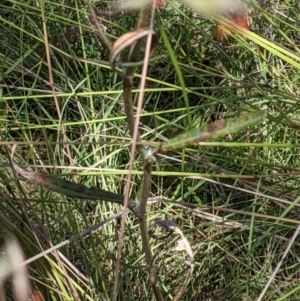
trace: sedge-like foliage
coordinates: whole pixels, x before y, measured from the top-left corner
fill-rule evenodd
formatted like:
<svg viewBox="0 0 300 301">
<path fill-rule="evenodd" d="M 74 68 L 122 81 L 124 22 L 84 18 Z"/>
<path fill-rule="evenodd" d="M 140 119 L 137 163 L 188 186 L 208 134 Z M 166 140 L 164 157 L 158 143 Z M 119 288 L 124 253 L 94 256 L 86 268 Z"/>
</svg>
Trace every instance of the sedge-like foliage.
<svg viewBox="0 0 300 301">
<path fill-rule="evenodd" d="M 140 128 L 140 142 L 159 149 L 160 144 L 194 127 L 199 128 L 211 122 L 238 117 L 257 110 L 266 110 L 268 115 L 265 123 L 195 146 L 158 156 L 158 170 L 152 171 L 151 196 L 161 196 L 160 202 L 148 204 L 147 219 L 166 218 L 176 221 L 191 244 L 195 257 L 195 267 L 191 282 L 181 300 L 198 300 L 212 298 L 220 300 L 238 300 L 257 299 L 286 249 L 298 223 L 299 127 L 299 59 L 299 38 L 297 1 L 282 1 L 273 6 L 269 3 L 249 4 L 248 11 L 251 32 L 242 33 L 231 29 L 226 20 L 196 12 L 176 1 L 171 1 L 157 16 L 170 46 L 159 41 L 150 65 Z M 8 167 L 8 156 L 3 146 L 10 152 L 11 143 L 19 143 L 14 158 L 22 168 L 68 180 L 90 187 L 97 187 L 122 195 L 128 168 L 130 139 L 123 106 L 123 89 L 120 77 L 109 70 L 109 52 L 103 46 L 86 7 L 78 1 L 47 1 L 44 6 L 48 39 L 47 45 L 42 28 L 41 8 L 36 1 L 9 1 L 0 2 L 0 70 L 1 81 L 0 92 L 1 148 L 0 156 L 1 198 L 1 240 L 5 239 L 7 232 L 14 232 L 27 259 L 110 217 L 119 206 L 99 201 L 86 202 L 59 194 L 24 181 Z M 114 271 L 117 253 L 119 223 L 115 221 L 86 237 L 60 249 L 65 258 L 52 254 L 30 264 L 31 281 L 41 294 L 54 300 L 62 299 L 109 300 L 114 280 Z M 133 214 L 126 216 L 123 254 L 120 274 L 119 299 L 150 300 L 151 296 L 144 268 L 145 264 L 139 229 Z M 151 241 L 163 295 L 171 299 L 174 289 L 180 286 L 186 272 L 181 253 L 171 251 L 177 244 L 171 239 L 162 243 Z M 299 296 L 297 246 L 299 242 L 297 237 L 266 293 L 264 300 L 297 300 Z M 99 15 L 107 34 L 113 40 L 136 26 L 137 12 L 121 12 Z M 142 165 L 138 156 L 133 164 L 131 198 L 139 195 Z M 134 114 L 142 65 L 136 65 L 132 94 Z M 216 36 L 216 29 L 223 21 L 229 38 L 221 43 Z M 53 83 L 51 88 L 46 50 L 51 58 Z M 96 5 L 99 12 L 111 12 L 102 1 Z M 61 110 L 59 115 L 53 99 L 53 87 Z M 191 205 L 188 211 L 177 202 Z M 164 196 L 178 203 L 167 203 Z"/>
</svg>

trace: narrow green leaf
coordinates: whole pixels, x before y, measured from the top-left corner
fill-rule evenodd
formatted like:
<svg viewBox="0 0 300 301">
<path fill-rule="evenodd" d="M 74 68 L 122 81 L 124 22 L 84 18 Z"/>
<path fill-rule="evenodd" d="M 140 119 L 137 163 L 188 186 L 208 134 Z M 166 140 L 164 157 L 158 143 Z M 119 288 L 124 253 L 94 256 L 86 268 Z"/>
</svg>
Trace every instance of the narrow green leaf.
<svg viewBox="0 0 300 301">
<path fill-rule="evenodd" d="M 12 161 L 16 171 L 27 180 L 31 182 L 42 186 L 47 189 L 57 192 L 70 197 L 74 197 L 82 199 L 97 200 L 102 200 L 115 203 L 122 205 L 124 204 L 124 197 L 125 196 L 118 194 L 98 188 L 94 187 L 89 188 L 84 185 L 75 183 L 71 181 L 66 180 L 57 178 L 51 175 L 47 175 L 39 173 L 31 172 L 24 169 L 19 166 L 13 161 Z M 129 199 L 128 206 L 135 214 L 136 210 L 136 201 Z"/>
<path fill-rule="evenodd" d="M 265 115 L 265 111 L 258 111 L 233 119 L 229 119 L 213 122 L 202 127 L 198 129 L 192 129 L 191 131 L 182 134 L 164 143 L 158 148 L 153 151 L 152 155 L 154 156 L 160 153 L 164 153 L 168 151 L 173 150 L 179 149 L 193 145 L 199 142 L 204 141 L 211 139 L 216 139 L 228 134 L 235 133 L 247 127 L 253 126 L 259 123 L 264 119 Z"/>
</svg>

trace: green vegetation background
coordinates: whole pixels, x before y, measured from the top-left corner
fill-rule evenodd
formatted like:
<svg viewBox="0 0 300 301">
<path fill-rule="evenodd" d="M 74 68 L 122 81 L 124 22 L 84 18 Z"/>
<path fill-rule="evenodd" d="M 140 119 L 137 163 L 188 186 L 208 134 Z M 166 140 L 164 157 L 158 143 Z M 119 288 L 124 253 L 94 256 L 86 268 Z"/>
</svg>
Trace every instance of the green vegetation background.
<svg viewBox="0 0 300 301">
<path fill-rule="evenodd" d="M 157 51 L 150 65 L 140 128 L 143 139 L 156 145 L 186 130 L 190 122 L 195 126 L 261 109 L 267 110 L 268 115 L 265 123 L 254 128 L 188 149 L 160 156 L 158 169 L 154 171 L 151 194 L 195 205 L 188 208 L 162 202 L 148 205 L 148 221 L 158 217 L 176 221 L 190 242 L 195 255 L 195 270 L 190 285 L 182 300 L 256 300 L 278 263 L 299 223 L 299 117 L 300 37 L 299 0 L 277 2 L 263 1 L 249 5 L 249 18 L 252 31 L 258 36 L 230 34 L 228 40 L 219 41 L 216 36 L 217 22 L 176 3 L 156 13 L 162 29 L 156 28 L 159 38 L 163 29 L 172 48 L 168 50 L 160 38 Z M 130 155 L 130 139 L 124 113 L 122 98 L 122 81 L 108 66 L 108 53 L 91 21 L 89 11 L 78 1 L 45 1 L 44 11 L 37 1 L 9 1 L 0 2 L 0 122 L 1 126 L 0 171 L 0 237 L 2 245 L 10 232 L 15 233 L 27 258 L 31 257 L 63 241 L 113 215 L 121 207 L 110 203 L 71 199 L 20 180 L 8 166 L 8 158 L 13 142 L 18 144 L 14 159 L 25 168 L 123 194 Z M 113 285 L 120 224 L 116 219 L 86 237 L 70 243 L 59 250 L 66 260 L 56 254 L 46 256 L 29 265 L 31 284 L 40 290 L 47 300 L 109 300 Z M 151 300 L 138 225 L 133 215 L 129 214 L 126 219 L 119 300 Z M 157 255 L 156 262 L 163 293 L 170 298 L 185 276 L 186 270 L 181 253 L 174 253 L 175 237 L 165 242 L 153 242 L 153 250 Z M 275 277 L 263 300 L 296 300 L 300 299 L 299 270 L 299 240 L 298 237 Z M 127 12 L 99 18 L 112 41 L 137 25 L 138 12 Z M 137 155 L 134 165 L 131 198 L 138 197 L 141 182 L 142 162 Z M 188 94 L 188 108 L 172 57 L 180 67 Z M 141 69 L 137 69 L 134 85 L 134 99 L 138 96 Z M 102 1 L 95 4 L 99 10 L 106 10 L 110 2 Z M 8 282 L 6 291 L 8 300 L 13 300 Z M 46 47 L 50 50 L 51 67 L 47 58 Z M 24 216 L 29 219 L 32 228 L 27 228 Z"/>
</svg>

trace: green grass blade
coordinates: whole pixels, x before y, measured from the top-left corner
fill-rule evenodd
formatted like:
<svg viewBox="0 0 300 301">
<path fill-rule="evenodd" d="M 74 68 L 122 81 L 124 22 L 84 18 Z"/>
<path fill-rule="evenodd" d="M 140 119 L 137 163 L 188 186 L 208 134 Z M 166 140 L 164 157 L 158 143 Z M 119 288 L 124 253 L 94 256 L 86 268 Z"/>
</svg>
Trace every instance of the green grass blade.
<svg viewBox="0 0 300 301">
<path fill-rule="evenodd" d="M 14 168 L 27 180 L 31 182 L 42 186 L 47 189 L 57 192 L 70 197 L 74 197 L 82 199 L 98 200 L 102 200 L 110 202 L 117 203 L 123 206 L 124 197 L 123 195 L 104 190 L 99 188 L 93 187 L 87 187 L 84 185 L 75 183 L 64 179 L 60 179 L 55 177 L 51 175 L 47 175 L 28 171 L 20 167 L 14 163 Z M 136 202 L 130 199 L 129 202 L 130 204 L 134 204 Z"/>
<path fill-rule="evenodd" d="M 208 140 L 209 139 L 216 139 L 228 134 L 235 133 L 247 127 L 253 126 L 259 123 L 263 120 L 265 115 L 265 111 L 256 111 L 256 112 L 233 119 L 229 119 L 217 121 L 209 124 L 205 125 L 199 129 L 195 128 L 188 132 L 180 135 L 162 144 L 161 147 L 154 151 L 153 154 L 155 155 L 158 153 L 164 153 L 168 151 L 173 150 L 179 149 L 193 145 L 199 142 Z"/>
</svg>

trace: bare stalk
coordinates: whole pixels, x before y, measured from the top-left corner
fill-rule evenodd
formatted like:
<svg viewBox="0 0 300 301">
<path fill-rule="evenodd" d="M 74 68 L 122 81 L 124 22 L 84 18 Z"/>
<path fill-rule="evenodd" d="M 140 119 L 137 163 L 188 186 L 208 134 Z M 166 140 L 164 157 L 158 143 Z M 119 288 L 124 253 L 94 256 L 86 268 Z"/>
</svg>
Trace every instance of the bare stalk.
<svg viewBox="0 0 300 301">
<path fill-rule="evenodd" d="M 141 110 L 143 101 L 145 84 L 150 54 L 152 36 L 149 34 L 147 42 L 141 84 L 141 92 L 138 101 L 137 118 L 134 117 L 132 98 L 132 84 L 135 68 L 134 64 L 130 65 L 123 69 L 123 93 L 124 107 L 130 134 L 132 138 L 131 158 L 129 164 L 129 172 L 125 189 L 124 204 L 124 210 L 126 210 L 128 203 L 131 179 L 131 171 L 133 167 L 134 157 L 136 148 L 144 162 L 144 170 L 140 202 L 137 214 L 138 214 L 143 247 L 143 251 L 145 254 L 147 266 L 149 283 L 157 301 L 163 301 L 163 297 L 159 286 L 155 268 L 153 265 L 153 255 L 151 249 L 146 218 L 146 211 L 147 201 L 151 186 L 151 174 L 153 159 L 149 159 L 147 155 L 147 151 L 141 142 L 139 131 L 139 114 Z M 118 293 L 120 265 L 122 246 L 121 240 L 118 246 L 118 256 L 115 269 L 115 278 L 112 296 L 112 300 L 116 300 Z M 151 5 L 141 9 L 137 29 L 141 29 L 147 27 L 151 9 Z M 139 58 L 143 41 L 141 40 L 136 41 L 129 56 L 128 63 L 134 63 L 140 60 Z M 151 20 L 150 26 L 153 28 L 156 1 L 153 1 Z M 125 216 L 123 215 L 121 219 L 121 238 L 124 234 L 125 222 Z M 104 32 L 99 29 L 99 32 L 103 39 L 107 47 L 111 50 L 109 43 L 105 38 Z M 92 14 L 95 20 L 95 12 L 90 8 Z"/>
<path fill-rule="evenodd" d="M 133 137 L 134 132 L 134 128 L 136 124 L 136 122 L 133 111 L 132 96 L 132 81 L 134 72 L 136 67 L 132 66 L 125 69 L 125 75 L 123 80 L 124 94 L 124 108 L 131 137 Z M 146 27 L 147 26 L 149 14 L 151 7 L 141 8 L 137 29 Z M 142 40 L 137 41 L 130 54 L 128 62 L 137 62 L 139 58 L 140 53 L 142 44 Z M 143 160 L 146 154 L 144 147 L 141 142 L 140 136 L 138 131 L 136 141 L 137 142 L 136 147 Z M 138 120 L 137 125 L 138 127 Z M 146 62 L 146 57 L 145 60 Z"/>
<path fill-rule="evenodd" d="M 147 202 L 151 188 L 151 174 L 153 162 L 153 158 L 147 158 L 146 153 L 143 157 L 144 162 L 143 177 L 141 194 L 140 199 L 139 218 L 139 222 L 142 240 L 143 247 L 143 251 L 145 255 L 146 262 L 149 275 L 148 276 L 149 283 L 153 291 L 156 301 L 163 301 L 163 297 L 159 286 L 158 279 L 155 267 L 153 263 L 154 259 L 150 244 L 149 231 L 146 218 L 146 214 Z M 146 82 L 146 77 L 148 69 L 150 49 L 151 47 L 151 36 L 149 35 L 147 40 L 146 49 L 146 53 L 142 73 L 142 77 L 140 87 L 141 91 L 139 95 L 138 102 L 138 113 L 141 109 L 144 95 L 144 90 Z M 139 28 L 144 28 L 147 24 L 146 20 L 148 19 L 150 12 L 150 8 L 146 8 L 141 10 L 140 18 L 138 24 Z M 153 1 L 152 13 L 150 23 L 150 28 L 153 29 L 155 13 L 155 9 L 156 1 Z M 137 49 L 140 51 L 141 44 L 136 44 L 136 46 L 133 50 L 132 55 L 136 55 L 138 54 L 133 52 Z M 143 148 L 143 149 L 145 153 L 145 149 Z"/>
<path fill-rule="evenodd" d="M 144 165 L 144 169 L 142 187 L 142 192 L 140 200 L 140 206 L 139 211 L 140 215 L 139 218 L 139 222 L 142 239 L 143 249 L 145 256 L 147 266 L 149 283 L 152 289 L 154 294 L 157 301 L 163 301 L 163 297 L 159 286 L 158 281 L 156 270 L 153 264 L 153 254 L 151 250 L 148 227 L 146 219 L 146 212 L 147 202 L 151 185 L 151 176 L 152 164 L 153 164 L 152 160 L 147 160 Z"/>
</svg>

